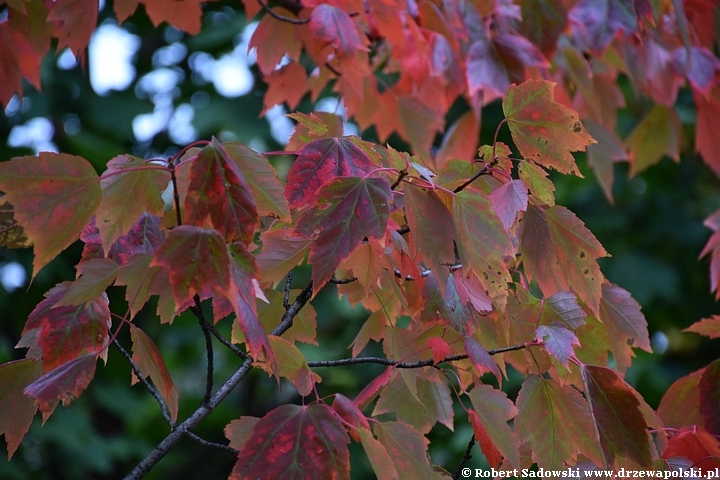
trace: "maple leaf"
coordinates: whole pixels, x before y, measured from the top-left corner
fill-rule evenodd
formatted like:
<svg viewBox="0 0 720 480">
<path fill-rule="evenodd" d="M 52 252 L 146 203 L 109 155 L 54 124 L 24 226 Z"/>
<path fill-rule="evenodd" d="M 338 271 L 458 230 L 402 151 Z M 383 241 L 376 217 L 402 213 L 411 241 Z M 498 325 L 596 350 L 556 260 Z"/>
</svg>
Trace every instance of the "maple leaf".
<svg viewBox="0 0 720 480">
<path fill-rule="evenodd" d="M 261 363 L 258 366 L 270 371 L 267 373 L 274 373 L 279 377 L 287 378 L 297 389 L 299 394 L 304 397 L 312 393 L 315 383 L 319 383 L 321 380 L 319 375 L 313 373 L 309 368 L 303 354 L 294 344 L 283 338 L 271 335 L 268 338 L 274 357 L 276 363 L 275 367 Z"/>
<path fill-rule="evenodd" d="M 145 7 L 145 11 L 155 27 L 164 22 L 171 24 L 176 28 L 184 31 L 192 35 L 196 35 L 200 32 L 202 15 L 201 5 L 205 0 L 119 0 L 114 3 L 114 9 L 118 18 L 118 22 L 122 23 L 135 11 L 139 3 L 143 3 Z"/>
<path fill-rule="evenodd" d="M 540 321 L 544 325 L 548 325 L 555 321 L 559 321 L 563 322 L 572 329 L 576 329 L 582 326 L 585 322 L 586 314 L 578 304 L 575 295 L 569 292 L 563 292 L 561 291 L 556 293 L 544 300 Z"/>
<path fill-rule="evenodd" d="M 473 338 L 467 335 L 463 337 L 463 344 L 472 363 L 479 375 L 481 375 L 486 372 L 492 373 L 501 385 L 502 379 L 501 373 L 497 365 L 488 352 Z"/>
<path fill-rule="evenodd" d="M 309 260 L 313 267 L 313 277 L 314 287 L 316 292 L 332 277 L 333 273 L 343 260 L 349 256 L 365 237 L 369 239 L 378 239 L 384 236 L 389 214 L 389 206 L 392 196 L 389 183 L 383 178 L 340 177 L 329 181 L 318 190 L 315 205 L 304 213 L 297 223 L 296 230 L 300 234 L 314 237 Z"/>
<path fill-rule="evenodd" d="M 449 160 L 453 159 L 472 160 L 476 151 L 478 134 L 480 127 L 480 123 L 474 112 L 467 112 L 448 128 L 440 146 L 435 156 L 435 167 L 439 169 L 443 165 Z"/>
<path fill-rule="evenodd" d="M 23 91 L 22 80 L 23 75 L 15 51 L 15 47 L 10 33 L 9 22 L 0 22 L 0 29 L 0 102 L 3 106 L 7 106 L 9 102 L 14 95 Z"/>
<path fill-rule="evenodd" d="M 0 191 L 6 192 L 2 202 L 10 202 L 14 207 L 14 217 L 34 246 L 35 258 L 33 264 L 33 277 L 59 253 L 77 239 L 94 213 L 101 200 L 101 190 L 97 175 L 91 164 L 83 158 L 70 155 L 44 152 L 35 157 L 16 158 L 9 162 L 0 163 Z"/>
<path fill-rule="evenodd" d="M 454 235 L 454 227 L 452 218 L 446 206 L 432 190 L 421 189 L 411 184 L 406 184 L 404 191 L 404 202 L 406 217 L 417 249 L 426 266 L 431 270 L 437 279 L 443 292 L 449 271 L 446 265 L 452 265 L 455 261 L 455 254 L 453 249 Z"/>
<path fill-rule="evenodd" d="M 290 221 L 290 216 L 287 202 L 283 195 L 284 188 L 278 179 L 277 172 L 265 157 L 259 154 L 243 144 L 235 142 L 230 142 L 222 144 L 228 155 L 238 167 L 247 182 L 255 202 L 257 210 L 260 215 L 270 216 L 283 221 Z"/>
<path fill-rule="evenodd" d="M 720 338 L 720 316 L 714 315 L 710 318 L 706 318 L 696 322 L 682 331 L 687 332 L 691 332 L 706 336 L 712 339 Z"/>
<path fill-rule="evenodd" d="M 720 87 L 714 85 L 706 96 L 693 89 L 693 96 L 697 109 L 697 123 L 695 131 L 695 149 L 700 152 L 705 163 L 714 171 L 716 175 L 720 175 L 720 137 L 716 133 L 720 127 Z M 713 289 L 715 292 L 717 284 L 715 283 Z"/>
<path fill-rule="evenodd" d="M 374 472 L 379 480 L 399 480 L 400 478 L 392 458 L 390 456 L 386 447 L 373 436 L 369 429 L 358 429 L 357 434 Z"/>
<path fill-rule="evenodd" d="M 507 284 L 512 282 L 507 266 L 503 257 L 513 257 L 515 252 L 508 234 L 493 208 L 491 200 L 482 192 L 466 189 L 456 195 L 453 202 L 453 219 L 460 256 L 464 266 L 475 274 L 499 308 L 503 308 L 506 302 L 507 294 Z"/>
<path fill-rule="evenodd" d="M 504 113 L 514 141 L 523 156 L 546 167 L 553 168 L 563 173 L 574 173 L 581 176 L 570 151 L 584 151 L 586 147 L 594 142 L 579 120 L 577 113 L 555 101 L 553 97 L 554 82 L 539 80 L 529 80 L 519 85 L 514 85 L 508 88 L 502 103 Z"/>
<path fill-rule="evenodd" d="M 88 44 L 91 36 L 97 24 L 98 12 L 98 3 L 93 0 L 60 0 L 54 3 L 49 11 L 47 19 L 57 23 L 55 35 L 58 39 L 57 51 L 62 51 L 66 46 L 70 49 L 76 57 L 81 57 L 85 48 Z"/>
<path fill-rule="evenodd" d="M 522 181 L 517 179 L 506 183 L 492 192 L 489 196 L 495 211 L 502 222 L 506 230 L 509 230 L 516 220 L 519 211 L 524 211 L 527 209 L 528 195 L 528 189 Z"/>
<path fill-rule="evenodd" d="M 502 455 L 514 468 L 519 468 L 520 460 L 516 437 L 506 422 L 516 417 L 518 410 L 502 391 L 495 389 L 488 385 L 478 384 L 468 394 L 480 424 L 484 427 L 488 437 L 492 443 Z"/>
<path fill-rule="evenodd" d="M 167 186 L 170 179 L 169 172 L 156 165 L 149 165 L 142 159 L 127 155 L 119 155 L 108 162 L 108 169 L 101 175 L 100 180 L 102 191 L 102 201 L 98 208 L 95 220 L 95 224 L 99 231 L 105 253 L 109 251 L 112 244 L 120 237 L 129 231 L 144 214 L 162 216 L 164 203 L 161 197 L 162 192 Z"/>
<path fill-rule="evenodd" d="M 704 421 L 706 430 L 711 434 L 716 435 L 720 435 L 720 360 L 715 360 L 707 366 L 702 374 L 698 385 L 699 393 L 699 409 Z"/>
<path fill-rule="evenodd" d="M 90 354 L 81 356 L 47 372 L 24 389 L 24 394 L 33 397 L 45 419 L 50 415 L 60 400 L 65 407 L 79 397 L 87 387 L 94 376 L 97 360 L 97 354 Z"/>
<path fill-rule="evenodd" d="M 95 258 L 102 258 L 106 257 L 112 260 L 121 267 L 127 264 L 133 256 L 143 254 L 153 254 L 165 238 L 164 232 L 161 228 L 161 218 L 156 215 L 150 215 L 143 213 L 129 231 L 119 237 L 109 248 L 105 256 L 99 231 L 95 225 L 94 217 L 79 237 L 85 243 L 82 256 L 83 262 Z"/>
<path fill-rule="evenodd" d="M 547 178 L 547 173 L 539 166 L 527 161 L 521 161 L 518 167 L 518 173 L 520 178 L 534 196 L 547 205 L 552 207 L 555 203 L 554 193 L 555 187 L 551 180 Z"/>
<path fill-rule="evenodd" d="M 678 379 L 667 389 L 662 398 L 657 410 L 657 414 L 661 418 L 664 425 L 669 428 L 679 428 L 696 425 L 701 428 L 704 428 L 704 421 L 699 409 L 700 400 L 699 383 L 704 369 L 701 369 Z"/>
<path fill-rule="evenodd" d="M 286 55 L 295 61 L 299 60 L 302 48 L 302 44 L 298 36 L 298 27 L 292 23 L 278 20 L 273 15 L 264 15 L 258 24 L 248 46 L 248 50 L 255 48 L 257 52 L 257 64 L 263 74 L 268 76 Z M 284 8 L 277 7 L 272 10 L 281 17 L 296 19 L 296 16 Z"/>
<path fill-rule="evenodd" d="M 587 156 L 588 162 L 592 167 L 606 197 L 611 204 L 613 203 L 612 188 L 614 181 L 614 164 L 617 162 L 629 161 L 628 154 L 624 145 L 616 133 L 591 120 L 587 119 L 585 125 L 591 135 L 596 139 L 598 143 L 587 147 Z"/>
<path fill-rule="evenodd" d="M 48 4 L 41 1 L 35 1 L 25 2 L 20 0 L 18 5 L 9 5 L 8 17 L 10 21 L 1 28 L 5 31 L 5 25 L 12 44 L 12 51 L 7 53 L 9 62 L 13 62 L 12 57 L 14 56 L 20 71 L 33 85 L 39 91 L 41 87 L 40 79 L 41 69 L 41 63 L 50 48 L 53 31 L 53 27 L 48 20 Z M 22 94 L 21 89 L 16 92 Z"/>
<path fill-rule="evenodd" d="M 608 330 L 608 335 L 617 366 L 617 371 L 624 372 L 630 366 L 633 355 L 631 347 L 641 348 L 648 352 L 652 352 L 647 326 L 647 322 L 640 309 L 640 305 L 632 297 L 629 292 L 614 284 L 602 284 L 602 296 L 600 304 L 600 319 Z"/>
<path fill-rule="evenodd" d="M 229 446 L 237 450 L 241 450 L 243 447 L 252 436 L 252 431 L 254 427 L 260 419 L 260 418 L 249 416 L 243 416 L 238 419 L 231 421 L 224 429 L 224 433 L 229 442 Z"/>
<path fill-rule="evenodd" d="M 358 33 L 358 30 L 348 13 L 341 9 L 332 5 L 326 4 L 321 4 L 312 11 L 309 26 L 317 43 L 319 44 L 321 49 L 324 45 L 332 45 L 341 56 L 353 56 L 357 50 L 366 51 L 365 41 L 363 41 Z"/>
<path fill-rule="evenodd" d="M 274 70 L 262 79 L 268 84 L 268 89 L 264 96 L 263 103 L 264 107 L 263 114 L 275 105 L 286 103 L 290 109 L 295 108 L 308 90 L 308 87 L 305 81 L 299 81 L 299 79 L 304 79 L 307 75 L 305 68 L 300 64 L 295 62 L 291 62 L 276 70 Z"/>
<path fill-rule="evenodd" d="M 399 422 L 375 422 L 373 429 L 379 441 L 387 450 L 399 476 L 400 480 L 427 479 L 439 479 L 447 477 L 434 470 L 430 464 L 427 453 L 429 442 L 426 437 L 409 425 Z"/>
<path fill-rule="evenodd" d="M 28 248 L 32 245 L 21 227 L 14 218 L 14 207 L 10 204 L 7 202 L 0 204 L 0 246 L 8 248 Z"/>
<path fill-rule="evenodd" d="M 352 402 L 362 410 L 376 397 L 378 393 L 388 382 L 394 371 L 393 367 L 388 367 L 379 375 L 366 385 L 363 389 L 355 398 Z"/>
<path fill-rule="evenodd" d="M 720 467 L 720 442 L 708 432 L 703 430 L 695 430 L 693 431 L 682 431 L 671 438 L 666 449 L 662 454 L 662 458 L 667 459 L 675 457 L 683 457 L 689 459 L 692 463 L 693 468 L 707 472 L 713 472 L 716 468 Z"/>
<path fill-rule="evenodd" d="M 256 227 L 259 221 L 255 203 L 250 193 L 250 189 L 242 173 L 222 144 L 214 138 L 210 144 L 201 150 L 192 161 L 189 174 L 190 182 L 184 204 L 184 223 L 200 226 L 205 226 L 206 219 L 210 219 L 209 224 L 219 232 L 229 242 L 240 240 L 247 244 L 251 241 Z"/>
<path fill-rule="evenodd" d="M 265 231 L 261 236 L 263 243 L 263 249 L 256 257 L 260 273 L 261 281 L 266 282 L 274 283 L 282 278 L 291 270 L 303 261 L 312 241 L 312 239 L 297 234 L 292 230 L 281 230 Z"/>
<path fill-rule="evenodd" d="M 583 50 L 592 49 L 597 52 L 603 52 L 618 34 L 622 33 L 626 35 L 635 32 L 638 27 L 634 9 L 630 2 L 625 2 L 621 0 L 604 0 L 600 1 L 588 0 L 582 0 L 571 10 L 569 18 L 575 38 Z"/>
<path fill-rule="evenodd" d="M 131 324 L 130 327 L 130 333 L 133 345 L 133 352 L 132 359 L 135 363 L 143 377 L 150 377 L 164 400 L 171 418 L 173 421 L 177 421 L 178 407 L 178 393 L 170 374 L 160 352 L 155 344 L 149 336 L 136 326 Z M 139 381 L 134 374 L 131 379 L 131 385 Z"/>
<path fill-rule="evenodd" d="M 109 259 L 92 259 L 78 264 L 77 269 L 80 276 L 77 280 L 71 283 L 65 293 L 55 305 L 57 307 L 71 305 L 79 305 L 94 300 L 104 292 L 106 288 L 112 284 L 116 277 L 119 269 L 117 263 Z"/>
<path fill-rule="evenodd" d="M 607 465 L 612 468 L 618 468 L 618 463 L 628 468 L 649 468 L 652 464 L 649 436 L 646 423 L 641 412 L 640 403 L 633 392 L 631 387 L 625 383 L 615 371 L 604 367 L 583 365 L 581 369 L 585 388 L 586 397 L 591 409 L 591 414 L 600 437 L 600 443 Z M 631 463 L 624 463 L 625 459 Z"/>
<path fill-rule="evenodd" d="M 567 464 L 574 464 L 577 458 L 577 452 L 582 450 L 582 441 L 594 428 L 587 404 L 579 392 L 568 385 L 562 385 L 554 380 L 548 380 L 536 375 L 531 375 L 525 379 L 518 395 L 516 403 L 519 413 L 515 420 L 515 430 L 520 441 L 529 441 L 533 452 L 532 458 L 540 467 L 551 470 L 560 470 Z"/>
<path fill-rule="evenodd" d="M 520 250 L 522 254 L 525 272 L 529 279 L 536 279 L 543 293 L 548 296 L 560 291 L 568 291 L 572 289 L 595 313 L 599 312 L 603 277 L 595 258 L 606 256 L 606 252 L 594 236 L 572 212 L 561 206 L 556 206 L 545 209 L 530 204 L 522 222 L 520 232 Z"/>
<path fill-rule="evenodd" d="M 23 390 L 42 375 L 42 364 L 34 359 L 28 358 L 10 362 L 0 365 L 0 413 L 0 434 L 4 434 L 7 446 L 9 461 L 20 444 L 22 439 L 29 429 L 38 406 L 33 399 L 23 395 Z"/>
<path fill-rule="evenodd" d="M 633 130 L 625 142 L 628 149 L 631 167 L 631 175 L 635 175 L 656 164 L 666 155 L 679 162 L 681 126 L 680 119 L 673 108 L 662 105 L 656 105 Z"/>
<path fill-rule="evenodd" d="M 190 225 L 182 225 L 171 230 L 157 251 L 150 266 L 160 266 L 167 270 L 177 309 L 202 291 L 206 287 L 220 296 L 228 299 L 232 296 L 230 292 L 231 286 L 230 261 L 225 242 L 218 231 Z"/>
<path fill-rule="evenodd" d="M 542 340 L 547 351 L 559 361 L 563 366 L 568 367 L 568 360 L 574 356 L 574 352 L 573 345 L 580 345 L 580 342 L 573 332 L 568 329 L 561 322 L 554 322 L 548 325 L 542 325 L 537 328 L 536 333 L 536 339 Z"/>
<path fill-rule="evenodd" d="M 84 352 L 96 354 L 105 349 L 108 338 L 108 330 L 111 323 L 107 297 L 104 293 L 91 302 L 81 305 L 56 306 L 57 302 L 65 296 L 72 283 L 64 282 L 55 286 L 45 294 L 46 298 L 37 305 L 30 315 L 23 330 L 23 335 L 34 330 L 39 329 L 37 341 L 42 353 L 43 367 L 46 372 L 54 369 L 74 359 Z"/>
<path fill-rule="evenodd" d="M 503 458 L 502 453 L 497 448 L 488 434 L 479 417 L 474 410 L 468 410 L 468 417 L 473 429 L 475 439 L 479 444 L 480 448 L 490 466 L 494 468 L 498 468 Z"/>
<path fill-rule="evenodd" d="M 349 137 L 338 138 L 334 137 L 310 142 L 297 152 L 297 157 L 287 175 L 285 195 L 292 210 L 313 203 L 317 197 L 316 191 L 327 182 L 337 177 L 363 176 L 370 173 L 375 167 L 370 157 Z"/>
<path fill-rule="evenodd" d="M 344 421 L 356 429 L 350 431 L 351 436 L 357 441 L 360 441 L 358 429 L 365 429 L 369 431 L 370 427 L 368 420 L 358 407 L 348 398 L 340 393 L 336 393 L 333 403 L 332 408 Z"/>
<path fill-rule="evenodd" d="M 537 46 L 547 58 L 552 59 L 557 47 L 557 41 L 561 34 L 565 31 L 568 21 L 567 14 L 568 14 L 567 7 L 562 0 L 552 0 L 544 2 L 538 2 L 531 0 L 523 0 L 520 2 L 522 22 L 519 23 L 518 28 L 519 32 L 533 44 Z"/>
<path fill-rule="evenodd" d="M 299 406 L 287 404 L 274 409 L 256 423 L 251 437 L 239 452 L 237 461 L 230 477 L 232 480 L 266 478 L 320 478 L 349 479 L 349 453 L 347 447 L 349 440 L 345 427 L 331 408 L 323 404 L 314 404 L 307 406 Z"/>
</svg>

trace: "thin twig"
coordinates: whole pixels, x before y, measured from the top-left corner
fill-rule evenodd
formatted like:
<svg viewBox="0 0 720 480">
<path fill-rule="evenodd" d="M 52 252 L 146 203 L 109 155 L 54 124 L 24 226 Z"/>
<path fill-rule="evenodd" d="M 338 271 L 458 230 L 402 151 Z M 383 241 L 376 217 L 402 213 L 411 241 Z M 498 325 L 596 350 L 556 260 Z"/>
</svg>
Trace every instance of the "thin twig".
<svg viewBox="0 0 720 480">
<path fill-rule="evenodd" d="M 305 24 L 309 22 L 311 17 L 302 20 L 298 19 L 293 19 L 279 14 L 272 9 L 262 0 L 258 0 L 258 2 L 261 6 L 266 12 L 277 20 L 297 25 Z"/>
<path fill-rule="evenodd" d="M 212 324 L 206 323 L 208 329 L 218 340 L 222 344 L 228 348 L 239 357 L 244 360 L 249 357 L 248 355 L 218 332 Z"/>
<path fill-rule="evenodd" d="M 202 445 L 222 450 L 230 452 L 236 455 L 239 453 L 239 450 L 233 448 L 227 445 L 222 444 L 213 442 L 206 441 L 197 435 L 189 431 L 185 431 L 184 434 L 189 438 L 193 440 Z"/>
<path fill-rule="evenodd" d="M 341 279 L 336 279 L 335 277 L 331 277 L 330 282 L 331 283 L 340 285 L 344 284 L 348 284 L 358 280 L 358 278 L 357 277 L 353 277 Z"/>
<path fill-rule="evenodd" d="M 206 343 L 207 369 L 205 394 L 203 399 L 203 403 L 207 403 L 209 400 L 212 393 L 213 386 L 214 364 L 214 355 L 211 335 L 208 327 L 208 323 L 202 310 L 199 294 L 194 295 L 194 305 L 190 306 L 190 309 L 197 318 L 204 335 Z"/>
<path fill-rule="evenodd" d="M 213 411 L 238 385 L 252 368 L 252 360 L 249 356 L 242 364 L 217 390 L 211 397 L 209 402 L 201 404 L 192 415 L 182 422 L 155 447 L 124 479 L 128 480 L 138 480 L 149 472 L 187 432 L 191 430 Z M 279 336 L 292 326 L 293 319 L 310 299 L 312 292 L 312 281 L 308 284 L 296 298 L 295 302 L 288 307 L 280 323 L 270 334 Z"/>
<path fill-rule="evenodd" d="M 398 177 L 391 187 L 391 191 L 398 187 L 402 180 L 408 175 L 408 171 L 403 169 L 404 170 L 401 170 Z"/>
<path fill-rule="evenodd" d="M 128 361 L 135 375 L 155 399 L 160 406 L 163 418 L 172 428 L 175 425 L 171 418 L 164 400 L 159 394 L 149 383 L 144 377 L 130 355 L 120 344 L 117 339 L 113 339 L 113 342 L 120 352 L 123 357 Z"/>
<path fill-rule="evenodd" d="M 289 300 L 291 285 L 293 277 L 293 272 L 294 271 L 290 270 L 287 275 L 286 280 L 283 291 L 283 306 L 285 309 L 289 308 Z"/>
<path fill-rule="evenodd" d="M 467 354 L 456 354 L 445 358 L 438 362 L 431 359 L 413 362 L 405 362 L 379 357 L 363 357 L 349 358 L 334 360 L 312 361 L 306 362 L 310 368 L 331 367 L 353 365 L 371 363 L 398 368 L 408 369 L 419 368 L 430 366 L 436 366 L 442 363 L 446 363 L 465 359 L 469 358 Z M 492 350 L 488 350 L 488 355 L 494 355 L 511 351 L 521 350 L 536 343 L 529 343 L 500 348 Z"/>
<path fill-rule="evenodd" d="M 474 435 L 468 443 L 465 453 L 461 460 L 455 473 L 453 476 L 453 480 L 458 480 L 461 478 L 463 469 L 467 461 L 472 458 L 471 451 L 475 443 Z"/>
<path fill-rule="evenodd" d="M 489 174 L 490 170 L 489 165 L 486 165 L 477 173 L 461 185 L 454 189 L 452 193 L 458 193 L 464 189 L 468 186 L 475 180 L 481 176 Z"/>
</svg>

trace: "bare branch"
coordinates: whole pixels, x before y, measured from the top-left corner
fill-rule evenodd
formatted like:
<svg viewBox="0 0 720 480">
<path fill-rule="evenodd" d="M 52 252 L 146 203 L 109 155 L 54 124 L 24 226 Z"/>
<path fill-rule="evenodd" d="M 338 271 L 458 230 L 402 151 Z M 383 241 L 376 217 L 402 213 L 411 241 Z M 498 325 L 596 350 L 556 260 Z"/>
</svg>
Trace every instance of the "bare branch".
<svg viewBox="0 0 720 480">
<path fill-rule="evenodd" d="M 265 11 L 270 15 L 278 20 L 296 25 L 300 25 L 308 23 L 310 21 L 310 17 L 302 20 L 298 19 L 289 18 L 279 14 L 272 9 L 262 0 L 258 0 L 258 2 Z"/>
<path fill-rule="evenodd" d="M 202 445 L 222 450 L 227 451 L 236 455 L 239 453 L 239 450 L 233 448 L 227 445 L 222 444 L 213 442 L 206 441 L 197 435 L 189 431 L 185 431 L 184 434 L 189 438 L 193 440 Z"/>
<path fill-rule="evenodd" d="M 193 414 L 181 423 L 156 446 L 124 479 L 128 480 L 136 480 L 141 478 L 163 458 L 176 443 L 214 410 L 238 385 L 252 368 L 252 359 L 248 356 L 242 364 L 218 389 L 211 397 L 209 401 L 200 405 Z M 310 299 L 312 292 L 312 282 L 309 282 L 297 297 L 293 304 L 289 305 L 280 323 L 270 334 L 279 336 L 292 326 L 293 319 Z"/>
<path fill-rule="evenodd" d="M 471 451 L 475 443 L 474 435 L 470 440 L 466 449 L 465 453 L 462 458 L 454 475 L 453 476 L 453 480 L 459 480 L 462 476 L 462 472 L 466 462 L 472 458 Z"/>
<path fill-rule="evenodd" d="M 160 405 L 162 415 L 166 422 L 172 427 L 175 425 L 171 418 L 165 402 L 159 394 L 142 375 L 138 367 L 132 359 L 130 355 L 119 343 L 116 338 L 113 338 L 113 342 L 121 354 L 129 363 L 135 375 Z"/>
<path fill-rule="evenodd" d="M 194 305 L 190 306 L 190 309 L 197 318 L 198 320 L 204 335 L 206 343 L 207 369 L 205 394 L 203 399 L 203 403 L 207 403 L 209 400 L 212 393 L 213 385 L 214 361 L 214 355 L 211 335 L 208 327 L 208 323 L 202 310 L 199 294 L 194 295 Z"/>
</svg>

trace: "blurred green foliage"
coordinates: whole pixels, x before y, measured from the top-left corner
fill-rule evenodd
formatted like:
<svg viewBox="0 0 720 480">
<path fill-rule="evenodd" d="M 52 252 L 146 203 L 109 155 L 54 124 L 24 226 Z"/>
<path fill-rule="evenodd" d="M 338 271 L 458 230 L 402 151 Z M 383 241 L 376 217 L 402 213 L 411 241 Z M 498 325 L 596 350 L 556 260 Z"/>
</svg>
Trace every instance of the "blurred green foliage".
<svg viewBox="0 0 720 480">
<path fill-rule="evenodd" d="M 668 159 L 631 180 L 625 164 L 616 165 L 615 205 L 609 205 L 583 159 L 579 158 L 584 179 L 554 175 L 558 202 L 576 212 L 612 256 L 600 262 L 607 279 L 629 290 L 643 307 L 657 354 L 640 353 L 626 376 L 654 408 L 673 380 L 706 364 L 717 355 L 717 344 L 680 331 L 699 319 L 719 311 L 709 290 L 708 261 L 697 257 L 710 234 L 701 221 L 720 206 L 719 181 L 687 147 L 679 165 Z M 197 51 L 218 58 L 232 50 L 247 23 L 237 1 L 208 3 L 203 32 L 189 39 L 170 27 L 153 28 L 141 9 L 122 27 L 142 39 L 135 59 L 136 77 L 129 89 L 100 96 L 93 91 L 84 68 L 58 69 L 56 58 L 48 57 L 43 66 L 42 93 L 27 87 L 24 103 L 14 114 L 0 117 L 0 138 L 8 139 L 13 128 L 37 117 L 47 118 L 55 129 L 51 139 L 61 151 L 83 156 L 102 171 L 106 162 L 116 154 L 128 152 L 144 157 L 168 155 L 178 150 L 166 129 L 147 142 L 135 142 L 132 125 L 136 116 L 153 111 L 153 104 L 138 88 L 139 79 L 154 69 L 153 56 L 158 49 L 179 41 L 187 47 L 187 56 L 171 67 L 182 79 L 172 93 L 173 105 L 192 104 L 197 138 L 219 136 L 278 150 L 284 148 L 272 136 L 268 121 L 259 117 L 265 88 L 255 67 L 250 68 L 256 80 L 252 92 L 237 98 L 225 98 L 190 68 L 189 60 Z M 0 479 L 121 478 L 169 432 L 153 399 L 140 385 L 130 386 L 131 369 L 113 347 L 106 366 L 99 369 L 89 389 L 67 409 L 59 408 L 43 428 L 39 416 L 12 461 L 0 457 Z M 159 324 L 151 301 L 135 320 L 158 344 L 180 390 L 180 419 L 192 412 L 201 402 L 205 380 L 204 339 L 195 319 L 184 313 L 171 326 Z M 42 270 L 31 284 L 8 293 L 0 285 L 0 363 L 24 356 L 24 352 L 14 349 L 28 315 L 49 288 L 62 281 L 72 279 L 82 246 L 78 243 Z M 260 371 L 256 371 L 194 432 L 210 441 L 224 442 L 222 430 L 229 421 L 242 415 L 260 416 L 281 403 L 300 401 L 294 388 L 283 381 L 279 384 Z M 311 361 L 349 356 L 348 348 L 366 315 L 362 308 L 352 309 L 329 285 L 312 302 L 318 314 L 318 338 L 321 346 L 302 348 Z M 147 478 L 226 478 L 234 463 L 233 455 L 184 440 L 151 471 Z M 439 425 L 433 430 L 430 451 L 434 461 L 453 473 L 473 433 L 458 406 L 455 433 Z M 384 369 L 378 365 L 316 370 L 324 379 L 317 389 L 322 397 L 340 391 L 351 398 Z M 619 132 L 624 137 L 643 115 L 645 104 L 628 96 L 628 107 L 621 112 Z M 483 112 L 482 143 L 490 143 L 503 114 L 497 101 Z M 238 366 L 238 359 L 219 346 L 215 350 L 216 380 L 219 384 Z M 0 265 L 15 261 L 31 273 L 32 251 L 0 249 Z M 686 91 L 676 106 L 683 120 L 687 140 L 693 136 L 694 109 Z M 359 445 L 351 445 L 353 479 L 373 477 Z M 110 288 L 111 305 L 119 315 L 126 313 L 122 289 Z M 0 141 L 0 160 L 33 153 L 30 149 L 9 147 Z M 520 386 L 521 376 L 512 374 L 502 387 L 514 398 Z M 302 287 L 309 277 L 309 269 L 298 269 L 293 286 Z M 450 123 L 467 108 L 460 100 L 447 116 Z M 476 445 L 470 467 L 485 466 Z M 114 22 L 108 6 L 101 13 L 100 22 Z M 279 157 L 279 171 L 287 171 L 287 158 Z M 229 335 L 229 321 L 219 323 L 219 330 Z M 380 347 L 372 342 L 366 353 L 381 353 Z M 129 338 L 126 331 L 118 338 L 129 349 Z M 306 111 L 313 109 L 307 97 L 299 109 Z M 499 140 L 509 143 L 509 133 L 503 128 Z M 402 142 L 390 139 L 396 148 L 404 148 Z M 374 141 L 372 130 L 362 136 Z"/>
</svg>

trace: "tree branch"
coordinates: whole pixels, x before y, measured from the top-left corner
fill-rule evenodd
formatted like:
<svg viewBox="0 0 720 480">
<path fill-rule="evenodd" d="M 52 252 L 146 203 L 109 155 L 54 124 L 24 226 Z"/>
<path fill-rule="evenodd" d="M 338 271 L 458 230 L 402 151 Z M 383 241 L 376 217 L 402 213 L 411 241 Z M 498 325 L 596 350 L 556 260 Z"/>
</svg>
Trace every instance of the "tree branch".
<svg viewBox="0 0 720 480">
<path fill-rule="evenodd" d="M 463 468 L 467 461 L 472 458 L 471 451 L 475 443 L 474 435 L 470 440 L 467 447 L 464 455 L 461 460 L 455 473 L 452 478 L 454 480 L 458 480 L 463 477 L 461 477 Z"/>
<path fill-rule="evenodd" d="M 135 480 L 141 478 L 164 457 L 175 444 L 214 410 L 238 385 L 252 368 L 252 359 L 248 356 L 239 368 L 225 381 L 211 397 L 209 401 L 199 406 L 194 413 L 180 424 L 157 445 L 124 479 L 128 480 Z M 312 292 L 312 280 L 296 298 L 293 304 L 289 305 L 284 314 L 280 323 L 270 334 L 279 336 L 292 326 L 293 319 L 310 299 Z"/>
<path fill-rule="evenodd" d="M 205 394 L 203 399 L 203 403 L 207 403 L 209 400 L 212 393 L 213 385 L 214 361 L 214 355 L 211 335 L 208 327 L 208 323 L 206 319 L 200 302 L 200 298 L 197 293 L 194 297 L 194 305 L 190 306 L 190 309 L 197 318 L 198 320 L 204 335 L 206 343 L 207 369 Z"/>
<path fill-rule="evenodd" d="M 213 442 L 206 441 L 197 435 L 189 431 L 185 431 L 185 435 L 189 438 L 193 440 L 202 445 L 222 450 L 227 451 L 236 455 L 239 453 L 239 450 L 233 448 L 227 445 L 222 444 Z"/>
<path fill-rule="evenodd" d="M 436 366 L 442 363 L 447 363 L 469 358 L 467 354 L 457 354 L 445 358 L 438 362 L 431 359 L 413 362 L 403 362 L 380 357 L 361 357 L 340 359 L 336 360 L 308 361 L 307 363 L 310 368 L 332 367 L 372 363 L 406 369 L 420 368 L 428 366 Z M 536 344 L 531 342 L 523 344 L 500 348 L 488 351 L 488 354 L 494 355 L 511 351 L 520 350 Z"/>
<path fill-rule="evenodd" d="M 262 0 L 258 0 L 258 2 L 265 11 L 270 15 L 280 21 L 281 21 L 297 25 L 307 24 L 310 20 L 310 17 L 302 20 L 298 19 L 289 18 L 279 14 L 272 9 Z M 298 12 L 292 12 L 298 14 L 299 13 L 299 9 Z"/>
<path fill-rule="evenodd" d="M 218 340 L 222 344 L 228 348 L 239 357 L 244 360 L 249 356 L 235 345 L 228 340 L 218 332 L 212 324 L 205 322 L 208 329 Z"/>
<path fill-rule="evenodd" d="M 119 343 L 116 338 L 113 338 L 113 342 L 121 354 L 129 363 L 135 375 L 155 399 L 160 406 L 163 418 L 172 428 L 175 425 L 171 418 L 165 402 L 159 394 L 149 383 L 144 377 L 130 355 Z"/>
</svg>

